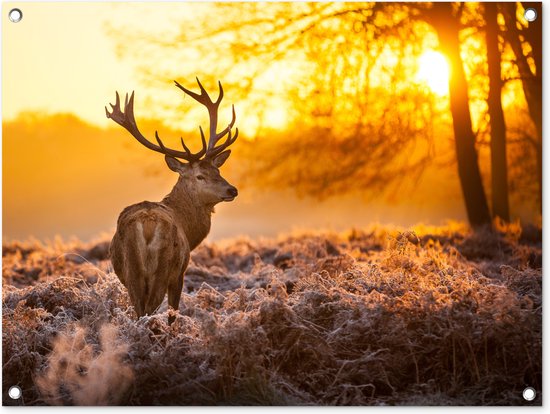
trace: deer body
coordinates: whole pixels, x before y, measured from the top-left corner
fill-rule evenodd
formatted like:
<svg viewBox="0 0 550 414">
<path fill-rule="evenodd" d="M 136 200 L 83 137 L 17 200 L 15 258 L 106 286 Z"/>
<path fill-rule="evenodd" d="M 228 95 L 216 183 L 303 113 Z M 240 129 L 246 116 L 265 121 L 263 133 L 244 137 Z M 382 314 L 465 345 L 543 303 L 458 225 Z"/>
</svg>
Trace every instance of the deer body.
<svg viewBox="0 0 550 414">
<path fill-rule="evenodd" d="M 118 95 L 112 113 L 107 112 L 107 116 L 126 128 L 136 139 L 149 148 L 164 154 L 168 167 L 179 174 L 178 181 L 169 194 L 160 202 L 143 201 L 125 208 L 118 218 L 116 231 L 110 246 L 110 254 L 114 271 L 127 289 L 132 303 L 138 316 L 152 313 L 159 307 L 168 292 L 168 305 L 177 311 L 183 286 L 184 274 L 190 260 L 190 252 L 200 244 L 209 233 L 211 225 L 211 216 L 217 203 L 224 201 L 232 201 L 237 195 L 237 189 L 228 183 L 220 174 L 219 169 L 230 155 L 230 150 L 224 150 L 237 138 L 238 132 L 231 138 L 231 128 L 235 120 L 234 109 L 232 123 L 222 133 L 216 134 L 217 108 L 224 94 L 220 84 L 220 96 L 216 102 L 212 102 L 200 83 L 201 95 L 188 91 L 176 82 L 177 86 L 208 107 L 210 117 L 210 138 L 208 149 L 201 129 L 203 149 L 193 155 L 182 141 L 184 152 L 165 148 L 157 134 L 158 146 L 146 140 L 139 131 L 133 117 L 133 95 L 126 102 L 124 112 L 120 109 Z M 225 135 L 229 136 L 222 145 L 216 147 L 215 143 Z M 176 157 L 184 159 L 187 163 L 180 162 Z"/>
<path fill-rule="evenodd" d="M 111 243 L 110 250 L 111 259 L 115 273 L 128 290 L 131 301 L 134 305 L 136 313 L 140 316 L 153 313 L 161 303 L 167 291 L 169 295 L 169 305 L 177 309 L 180 295 L 183 284 L 183 275 L 189 260 L 190 248 L 184 232 L 173 222 L 174 212 L 170 211 L 160 203 L 143 202 L 126 208 L 119 217 L 117 224 L 117 230 Z"/>
</svg>

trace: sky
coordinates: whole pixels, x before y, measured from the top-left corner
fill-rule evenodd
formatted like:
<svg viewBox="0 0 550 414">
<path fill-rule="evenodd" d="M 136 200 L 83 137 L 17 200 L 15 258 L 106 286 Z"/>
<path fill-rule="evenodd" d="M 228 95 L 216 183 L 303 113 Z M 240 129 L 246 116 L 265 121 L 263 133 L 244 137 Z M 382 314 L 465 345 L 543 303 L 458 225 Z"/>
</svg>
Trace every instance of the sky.
<svg viewBox="0 0 550 414">
<path fill-rule="evenodd" d="M 105 115 L 104 107 L 114 100 L 115 92 L 136 91 L 136 119 L 144 119 L 147 114 L 147 103 L 140 99 L 152 85 L 141 82 L 135 60 L 122 58 L 117 53 L 115 40 L 109 36 L 110 30 L 138 26 L 144 33 L 163 34 L 178 33 L 183 19 L 193 13 L 213 12 L 208 4 L 164 2 L 151 3 L 67 2 L 2 2 L 2 122 L 13 122 L 11 144 L 18 146 L 19 155 L 35 145 L 33 139 L 48 139 L 16 120 L 21 112 L 58 113 L 71 113 L 97 128 L 113 127 L 109 130 L 82 128 L 81 144 L 99 148 L 97 137 L 107 149 L 115 133 L 117 142 L 150 158 L 159 169 L 165 168 L 163 157 L 155 157 L 135 143 L 122 128 L 117 128 Z M 145 199 L 160 199 L 176 179 L 168 172 L 158 180 L 138 175 L 138 165 L 132 170 L 133 176 L 123 168 L 131 157 L 121 150 L 120 155 L 97 163 L 102 169 L 101 174 L 93 170 L 93 163 L 72 163 L 70 169 L 62 163 L 40 164 L 43 170 L 26 172 L 24 167 L 12 166 L 21 176 L 9 175 L 11 194 L 15 194 L 25 183 L 27 194 L 18 193 L 16 202 L 8 205 L 10 214 L 25 211 L 25 217 L 20 218 L 19 227 L 14 226 L 10 237 L 25 238 L 33 234 L 43 239 L 57 233 L 88 238 L 101 231 L 112 231 L 119 211 L 125 206 Z M 324 204 L 288 198 L 278 204 L 277 195 L 259 196 L 255 198 L 244 192 L 233 204 L 220 206 L 212 232 L 214 238 L 234 236 L 238 230 L 235 226 L 247 227 L 250 235 L 264 223 L 268 235 L 273 235 L 277 227 L 292 228 L 294 223 L 343 229 L 349 225 L 340 218 L 347 217 L 359 226 L 376 221 L 409 225 L 430 219 L 440 224 L 445 217 L 464 219 L 463 203 L 458 198 L 453 209 L 439 212 L 422 205 L 405 210 L 397 204 L 393 210 L 384 204 L 358 204 L 356 200 L 344 200 L 338 205 L 333 201 Z M 441 57 L 429 51 L 422 61 L 417 80 L 428 84 L 445 101 L 447 79 L 442 67 Z M 95 202 L 86 204 L 92 213 L 101 211 L 102 221 L 86 227 L 81 225 L 89 211 L 74 212 L 84 205 L 81 200 L 89 195 Z M 162 79 L 152 86 L 162 93 L 179 100 L 181 94 L 172 84 L 172 80 Z M 239 128 L 243 137 L 250 128 L 251 116 L 241 116 L 246 110 L 244 101 L 237 106 Z M 274 125 L 285 121 L 284 111 L 276 112 L 284 106 L 279 102 L 269 111 Z M 21 8 L 24 18 L 18 23 L 11 23 L 6 16 L 13 7 Z M 58 120 L 60 133 L 69 134 L 77 121 Z M 61 228 L 61 220 L 56 215 L 74 216 L 70 226 Z M 106 188 L 115 193 L 125 180 L 133 180 L 123 191 L 119 190 L 116 196 L 101 191 Z M 42 185 L 52 191 L 46 204 L 40 190 Z M 282 68 L 278 67 L 267 75 L 280 79 Z M 90 194 L 91 179 L 93 175 L 101 176 L 93 183 L 98 189 Z M 67 186 L 67 171 L 72 171 L 71 186 Z M 23 149 L 18 141 L 24 137 L 26 145 Z M 60 139 L 79 137 L 77 132 Z M 155 71 L 155 61 L 151 58 L 151 70 Z M 337 209 L 343 214 L 332 218 Z M 63 157 L 72 149 L 65 147 Z M 48 128 L 57 125 L 50 120 Z M 189 81 L 188 87 L 197 87 Z M 66 194 L 69 187 L 74 193 Z"/>
<path fill-rule="evenodd" d="M 123 63 L 117 60 L 114 49 L 106 36 L 104 28 L 104 18 L 115 9 L 107 5 L 93 4 L 58 3 L 4 3 L 2 12 L 4 23 L 11 8 L 16 5 L 22 9 L 23 19 L 17 23 L 8 22 L 3 24 L 3 120 L 12 119 L 21 111 L 74 112 L 87 121 L 106 124 L 105 116 L 102 110 L 106 96 L 110 96 L 115 88 L 114 83 L 129 85 L 133 83 L 132 70 Z"/>
<path fill-rule="evenodd" d="M 113 100 L 115 90 L 128 91 L 139 89 L 139 82 L 135 75 L 135 68 L 128 62 L 117 57 L 114 42 L 109 37 L 109 26 L 139 21 L 143 30 L 153 33 L 159 30 L 165 31 L 172 26 L 176 29 L 178 17 L 191 12 L 188 4 L 162 3 L 134 3 L 130 4 L 89 2 L 13 3 L 7 2 L 2 4 L 3 77 L 2 110 L 4 120 L 14 119 L 20 111 L 71 112 L 91 123 L 101 126 L 108 126 L 108 121 L 105 116 L 104 107 L 109 99 Z M 7 18 L 8 11 L 17 6 L 23 11 L 23 19 L 18 23 L 12 23 Z"/>
<path fill-rule="evenodd" d="M 140 29 L 150 34 L 177 32 L 181 24 L 181 18 L 206 9 L 208 5 L 167 2 L 162 3 L 54 2 L 7 2 L 3 4 L 3 23 L 2 31 L 4 60 L 3 65 L 2 115 L 4 120 L 11 120 L 24 111 L 37 111 L 50 113 L 70 112 L 89 122 L 99 126 L 110 125 L 103 108 L 109 100 L 114 100 L 114 90 L 124 92 L 146 88 L 136 76 L 136 70 L 131 59 L 122 59 L 117 54 L 115 43 L 109 36 L 109 29 L 139 22 Z M 426 55 L 426 61 L 419 73 L 419 79 L 429 84 L 440 95 L 446 94 L 446 72 L 429 70 L 443 57 L 432 52 Z M 284 118 L 280 103 L 267 110 L 273 124 L 281 123 Z M 14 6 L 23 10 L 23 19 L 17 23 L 10 22 L 6 16 Z M 274 68 L 278 72 L 285 68 Z"/>
</svg>

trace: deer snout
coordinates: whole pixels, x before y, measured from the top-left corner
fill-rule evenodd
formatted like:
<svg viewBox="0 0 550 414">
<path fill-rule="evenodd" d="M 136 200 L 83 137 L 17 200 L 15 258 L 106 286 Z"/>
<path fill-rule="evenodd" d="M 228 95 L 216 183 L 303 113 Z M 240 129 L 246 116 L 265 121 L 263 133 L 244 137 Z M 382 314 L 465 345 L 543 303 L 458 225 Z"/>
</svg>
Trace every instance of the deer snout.
<svg viewBox="0 0 550 414">
<path fill-rule="evenodd" d="M 238 191 L 236 187 L 231 186 L 227 189 L 226 193 L 226 197 L 223 199 L 226 201 L 231 201 L 238 195 Z"/>
</svg>

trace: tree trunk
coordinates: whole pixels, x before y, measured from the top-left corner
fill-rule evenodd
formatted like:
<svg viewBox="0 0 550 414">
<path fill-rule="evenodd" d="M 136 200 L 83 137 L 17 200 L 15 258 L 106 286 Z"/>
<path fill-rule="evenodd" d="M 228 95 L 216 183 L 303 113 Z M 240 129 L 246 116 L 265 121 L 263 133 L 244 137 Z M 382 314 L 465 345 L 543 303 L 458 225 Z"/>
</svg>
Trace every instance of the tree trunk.
<svg viewBox="0 0 550 414">
<path fill-rule="evenodd" d="M 468 219 L 473 228 L 492 223 L 479 169 L 477 152 L 475 146 L 475 137 L 473 133 L 469 105 L 468 86 L 460 53 L 459 28 L 459 17 L 453 16 L 453 3 L 433 3 L 428 16 L 430 22 L 437 32 L 441 49 L 450 59 L 451 67 L 449 82 L 450 108 L 452 117 L 459 177 L 463 194 Z"/>
<path fill-rule="evenodd" d="M 505 38 L 509 43 L 513 50 L 521 79 L 530 117 L 536 128 L 537 137 L 533 140 L 536 157 L 538 186 L 539 190 L 539 208 L 542 213 L 542 139 L 542 23 L 542 10 L 541 3 L 537 3 L 525 2 L 521 4 L 526 8 L 534 8 L 537 12 L 537 18 L 534 22 L 530 22 L 527 28 L 520 31 L 516 25 L 516 2 L 503 4 L 503 8 L 507 32 Z M 535 65 L 535 71 L 534 74 L 523 51 L 522 42 L 520 35 L 529 43 L 532 49 L 532 54 Z"/>
<path fill-rule="evenodd" d="M 497 16 L 498 14 L 498 3 L 485 3 L 486 37 L 489 84 L 488 100 L 487 100 L 490 119 L 491 141 L 491 168 L 492 190 L 492 214 L 493 218 L 498 217 L 508 222 L 510 221 L 509 210 L 507 171 L 506 142 L 506 130 L 504 116 L 502 108 L 501 97 L 502 80 L 501 79 L 501 54 L 499 49 Z"/>
</svg>

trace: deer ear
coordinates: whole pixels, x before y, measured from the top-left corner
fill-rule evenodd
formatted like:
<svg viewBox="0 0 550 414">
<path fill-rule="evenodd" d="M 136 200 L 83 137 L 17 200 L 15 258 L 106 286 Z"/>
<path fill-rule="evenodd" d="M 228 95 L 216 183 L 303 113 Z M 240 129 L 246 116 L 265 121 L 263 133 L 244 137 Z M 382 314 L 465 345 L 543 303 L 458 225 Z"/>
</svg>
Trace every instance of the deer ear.
<svg viewBox="0 0 550 414">
<path fill-rule="evenodd" d="M 180 162 L 180 161 L 173 157 L 165 155 L 165 160 L 168 166 L 172 171 L 180 173 L 184 171 L 184 168 L 185 164 Z"/>
<path fill-rule="evenodd" d="M 231 153 L 231 150 L 226 150 L 221 153 L 212 160 L 212 164 L 216 167 L 218 168 L 222 166 L 228 158 Z"/>
</svg>

